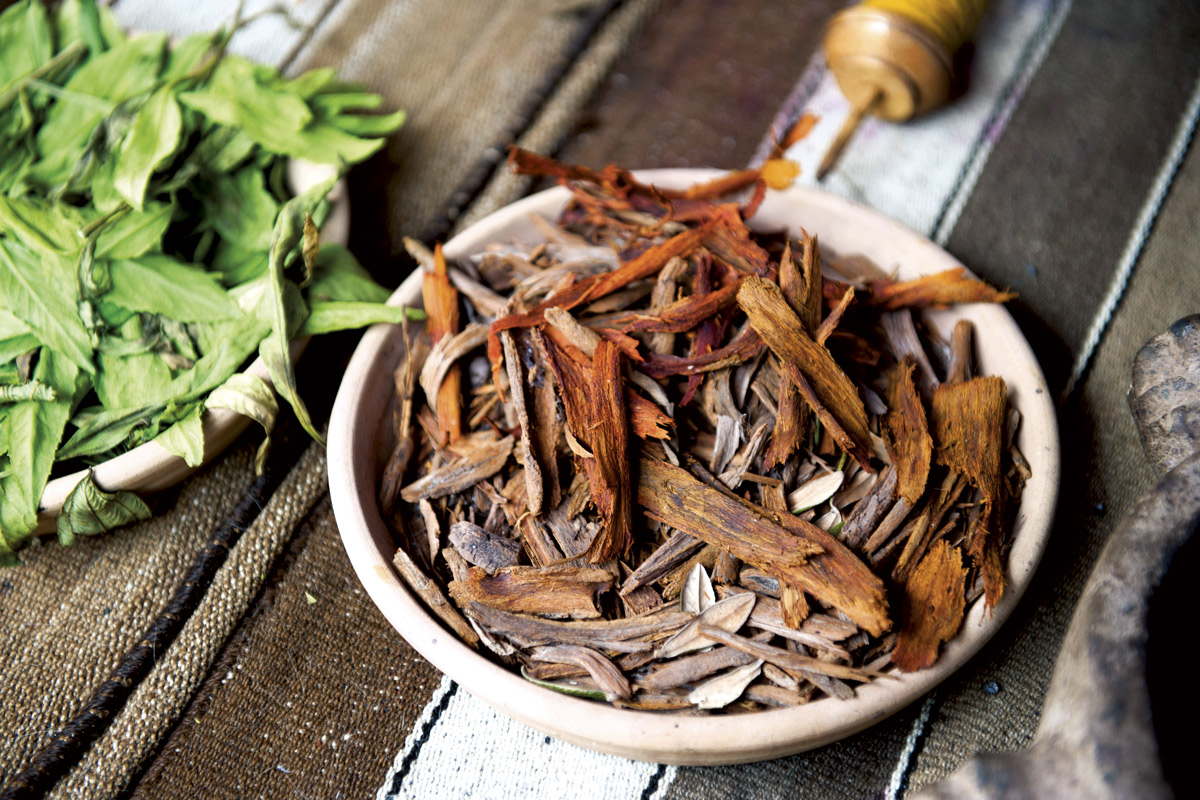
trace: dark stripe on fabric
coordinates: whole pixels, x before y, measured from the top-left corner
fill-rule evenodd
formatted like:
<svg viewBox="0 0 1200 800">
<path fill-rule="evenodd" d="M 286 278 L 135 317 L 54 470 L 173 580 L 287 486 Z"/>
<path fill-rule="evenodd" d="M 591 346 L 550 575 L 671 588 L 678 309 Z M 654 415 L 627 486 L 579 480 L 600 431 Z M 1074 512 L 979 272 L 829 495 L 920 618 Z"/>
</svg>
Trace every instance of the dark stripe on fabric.
<svg viewBox="0 0 1200 800">
<path fill-rule="evenodd" d="M 658 768 L 647 784 L 641 795 L 640 800 L 651 800 L 658 788 L 667 770 L 667 765 L 661 763 Z"/>
<path fill-rule="evenodd" d="M 1137 5 L 1081 3 L 1072 7 L 1057 38 L 993 152 L 947 244 L 947 249 L 984 278 L 1017 291 L 1020 296 L 1010 308 L 1033 345 L 1053 392 L 1060 391 L 1108 289 L 1124 244 L 1171 142 L 1200 66 L 1200 5 L 1157 1 Z"/>
<path fill-rule="evenodd" d="M 1031 58 L 1045 43 L 1046 37 L 1050 35 L 1055 28 L 1054 22 L 1060 8 L 1066 0 L 1058 0 L 1045 16 L 1041 25 L 1034 36 L 1030 38 L 1019 58 L 1017 64 L 1008 81 L 998 96 L 988 117 L 962 166 L 951 190 L 947 195 L 929 231 L 930 236 L 936 235 L 940 230 L 947 214 L 957 199 L 964 180 L 970 171 L 981 149 L 995 133 L 994 129 L 1014 93 L 1020 85 Z"/>
<path fill-rule="evenodd" d="M 0 800 L 20 800 L 41 796 L 69 771 L 96 739 L 104 732 L 136 688 L 155 666 L 158 656 L 169 648 L 204 597 L 215 575 L 224 564 L 231 549 L 262 511 L 266 502 L 282 482 L 309 440 L 290 415 L 277 431 L 278 438 L 267 469 L 248 489 L 246 495 L 199 553 L 164 609 L 151 623 L 137 645 L 125 654 L 108 679 L 98 686 L 89 700 L 72 720 L 66 724 L 0 792 Z"/>
<path fill-rule="evenodd" d="M 393 796 L 398 795 L 404 781 L 428 739 L 434 727 L 447 708 L 451 700 L 456 694 L 458 690 L 458 683 L 452 683 L 432 712 L 429 718 L 423 726 L 419 736 L 413 746 L 405 756 L 400 766 L 393 776 L 388 795 Z"/>
</svg>

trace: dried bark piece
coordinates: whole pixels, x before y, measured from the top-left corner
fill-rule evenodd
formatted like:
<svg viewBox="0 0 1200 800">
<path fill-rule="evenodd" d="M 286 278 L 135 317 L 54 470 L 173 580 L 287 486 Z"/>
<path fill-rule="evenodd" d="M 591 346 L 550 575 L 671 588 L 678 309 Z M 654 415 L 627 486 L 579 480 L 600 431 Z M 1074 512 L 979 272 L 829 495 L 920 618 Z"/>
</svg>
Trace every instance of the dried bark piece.
<svg viewBox="0 0 1200 800">
<path fill-rule="evenodd" d="M 907 358 L 892 370 L 888 382 L 888 405 L 891 410 L 884 419 L 884 438 L 897 478 L 897 491 L 909 504 L 916 504 L 924 492 L 929 473 L 933 443 L 929 431 L 924 407 L 913 379 L 914 361 Z"/>
<path fill-rule="evenodd" d="M 451 605 L 435 582 L 429 578 L 426 574 L 402 549 L 398 549 L 393 558 L 393 564 L 408 586 L 442 622 L 467 644 L 475 648 L 479 642 L 479 637 L 464 617 Z"/>
<path fill-rule="evenodd" d="M 517 422 L 521 429 L 520 440 L 522 462 L 525 466 L 526 500 L 530 512 L 536 516 L 542 514 L 544 487 L 542 469 L 532 444 L 530 419 L 525 396 L 526 381 L 516 341 L 516 334 L 511 331 L 502 331 L 498 335 L 503 348 L 505 368 L 509 382 L 510 390 L 509 394 Z"/>
<path fill-rule="evenodd" d="M 669 639 L 662 644 L 657 653 L 658 658 L 670 659 L 682 654 L 709 647 L 715 643 L 710 636 L 702 636 L 699 631 L 701 627 L 730 632 L 740 629 L 749 617 L 757 597 L 752 593 L 733 595 L 714 604 L 693 619 Z"/>
<path fill-rule="evenodd" d="M 574 665 L 585 669 L 605 695 L 605 699 L 611 702 L 618 700 L 628 700 L 632 695 L 632 686 L 612 661 L 593 648 L 570 644 L 536 648 L 529 654 L 532 660 Z"/>
<path fill-rule="evenodd" d="M 906 308 L 896 311 L 888 312 L 881 315 L 880 320 L 893 356 L 898 362 L 903 361 L 906 357 L 914 359 L 921 371 L 920 388 L 925 397 L 931 397 L 939 382 L 918 335 L 911 311 Z"/>
<path fill-rule="evenodd" d="M 422 289 L 423 299 L 427 317 L 427 327 L 432 343 L 436 346 L 443 338 L 459 331 L 458 293 L 448 279 L 446 264 L 440 243 L 434 250 L 434 269 L 423 274 Z M 447 372 L 437 391 L 434 403 L 437 412 L 438 428 L 443 442 L 455 442 L 462 434 L 461 405 L 462 379 L 461 370 L 454 365 Z"/>
<path fill-rule="evenodd" d="M 706 545 L 703 541 L 684 532 L 676 530 L 672 532 L 668 540 L 654 550 L 632 573 L 621 588 L 620 593 L 624 595 L 656 581 L 674 570 L 697 554 Z"/>
<path fill-rule="evenodd" d="M 564 553 L 560 550 L 547 527 L 529 513 L 525 513 L 516 522 L 515 526 L 525 546 L 525 550 L 533 564 L 538 567 L 547 567 L 563 561 L 565 557 Z"/>
<path fill-rule="evenodd" d="M 623 399 L 623 382 L 620 351 L 609 342 L 603 341 L 596 347 L 592 376 L 589 444 L 596 458 L 584 462 L 591 488 L 592 501 L 604 521 L 603 527 L 585 555 L 589 562 L 597 563 L 622 555 L 632 543 L 632 518 L 633 500 L 629 470 L 628 441 L 629 435 Z"/>
<path fill-rule="evenodd" d="M 556 307 L 546 308 L 544 314 L 545 320 L 563 335 L 571 344 L 590 357 L 594 355 L 595 349 L 602 339 L 600 335 L 591 329 L 580 324 L 567 310 Z"/>
<path fill-rule="evenodd" d="M 531 448 L 543 472 L 543 508 L 557 508 L 562 498 L 558 463 L 558 444 L 562 436 L 564 427 L 559 410 L 558 393 L 545 339 L 540 330 L 534 328 L 527 333 L 534 355 L 534 366 L 528 374 L 532 401 L 529 405 L 531 431 L 530 432 Z"/>
<path fill-rule="evenodd" d="M 655 286 L 652 292 L 649 310 L 650 314 L 658 314 L 675 301 L 678 288 L 678 282 L 687 269 L 687 263 L 684 259 L 677 257 L 670 260 L 658 274 Z M 660 354 L 670 354 L 674 351 L 675 334 L 663 332 L 650 334 L 646 340 L 647 348 L 652 352 Z"/>
<path fill-rule="evenodd" d="M 970 379 L 972 370 L 972 327 L 970 322 L 966 320 L 959 320 L 953 329 L 951 340 L 951 359 L 948 372 L 947 383 L 960 383 Z"/>
<path fill-rule="evenodd" d="M 430 499 L 445 496 L 466 489 L 482 480 L 490 478 L 502 469 L 512 452 L 515 443 L 511 436 L 480 441 L 484 436 L 491 437 L 490 433 L 469 437 L 473 444 L 470 455 L 459 457 L 429 472 L 416 481 L 403 488 L 400 493 L 403 500 L 412 504 L 423 498 Z"/>
<path fill-rule="evenodd" d="M 396 439 L 396 444 L 386 466 L 381 480 L 379 502 L 385 517 L 390 517 L 394 511 L 415 447 L 411 432 L 414 393 L 418 368 L 415 350 L 411 345 L 406 320 L 402 336 L 406 350 L 405 357 L 393 372 L 396 401 L 393 417 L 393 426 Z"/>
<path fill-rule="evenodd" d="M 779 359 L 783 373 L 791 380 L 838 442 L 865 470 L 874 471 L 870 463 L 870 441 L 866 411 L 854 385 L 825 348 L 815 343 L 802 329 L 802 323 L 784 299 L 779 287 L 765 279 L 750 277 L 744 280 L 738 295 L 738 304 L 747 315 L 754 329 Z"/>
<path fill-rule="evenodd" d="M 723 669 L 752 663 L 754 659 L 750 656 L 728 647 L 715 647 L 709 651 L 656 663 L 645 675 L 636 679 L 639 688 L 654 691 L 661 691 L 691 684 Z"/>
<path fill-rule="evenodd" d="M 942 384 L 934 395 L 931 415 L 938 458 L 955 472 L 964 476 L 983 493 L 984 511 L 967 544 L 967 553 L 983 574 L 987 608 L 993 608 L 1003 594 L 1005 578 L 1000 556 L 1002 488 L 1001 471 L 1007 390 L 1003 378 L 988 375 L 957 384 Z"/>
<path fill-rule="evenodd" d="M 736 635 L 716 626 L 700 623 L 698 632 L 702 636 L 773 664 L 783 669 L 802 670 L 847 680 L 866 682 L 878 674 L 870 671 L 838 664 L 829 663 Z"/>
<path fill-rule="evenodd" d="M 964 615 L 965 603 L 964 590 L 967 571 L 963 565 L 961 552 L 943 540 L 936 543 L 922 560 L 906 584 L 901 617 L 903 621 L 891 659 L 901 671 L 909 672 L 930 667 L 936 660 L 939 647 L 958 632 Z"/>
<path fill-rule="evenodd" d="M 800 627 L 809 614 L 809 606 L 805 595 L 802 589 L 784 580 L 781 584 L 780 606 L 784 623 L 788 628 L 795 630 Z"/>
<path fill-rule="evenodd" d="M 472 567 L 465 581 L 452 581 L 449 586 L 450 594 L 461 607 L 477 603 L 508 612 L 528 613 L 552 617 L 569 617 L 579 619 L 592 619 L 600 616 L 597 600 L 599 595 L 610 588 L 613 582 L 613 575 L 604 569 L 563 566 L 535 567 L 513 566 L 500 569 L 493 575 L 478 567 Z"/>
<path fill-rule="evenodd" d="M 475 524 L 466 521 L 453 524 L 450 529 L 449 540 L 456 550 L 471 564 L 482 568 L 489 573 L 494 573 L 504 567 L 514 566 L 518 565 L 521 549 L 520 544 L 516 541 L 492 534 Z"/>
<path fill-rule="evenodd" d="M 753 329 L 747 329 L 730 344 L 701 355 L 682 357 L 650 353 L 646 358 L 644 363 L 637 365 L 637 369 L 650 377 L 659 379 L 677 375 L 690 375 L 709 372 L 731 366 L 737 366 L 756 357 L 765 347 L 763 341 Z"/>
<path fill-rule="evenodd" d="M 688 700 L 701 709 L 713 709 L 722 708 L 737 700 L 751 682 L 758 678 L 764 661 L 759 659 L 751 663 L 735 668 L 696 687 L 688 696 Z"/>
<path fill-rule="evenodd" d="M 629 313 L 607 321 L 607 325 L 625 333 L 644 332 L 681 333 L 695 328 L 735 303 L 739 282 L 733 283 L 705 293 L 697 293 L 681 299 L 669 305 L 656 314 Z M 700 352 L 708 352 L 711 347 Z"/>
<path fill-rule="evenodd" d="M 906 281 L 877 280 L 870 283 L 871 303 L 887 310 L 929 307 L 939 308 L 958 303 L 987 302 L 1006 302 L 1018 296 L 1014 292 L 998 290 L 979 280 L 969 276 L 965 268 L 960 267 Z"/>
<path fill-rule="evenodd" d="M 477 323 L 471 323 L 460 332 L 442 337 L 431 350 L 420 373 L 419 382 L 431 405 L 436 404 L 439 391 L 447 375 L 459 359 L 486 342 L 487 326 Z"/>
<path fill-rule="evenodd" d="M 722 495 L 681 468 L 643 459 L 640 470 L 638 500 L 651 518 L 710 542 L 749 563 L 795 585 L 821 601 L 844 612 L 859 625 L 877 635 L 890 628 L 883 582 L 859 559 L 831 535 L 789 514 L 772 514 L 749 503 Z"/>
<path fill-rule="evenodd" d="M 855 292 L 854 287 L 847 287 L 846 291 L 836 305 L 820 324 L 813 336 L 817 344 L 823 346 L 827 340 L 837 328 L 845 312 L 854 298 Z"/>
<path fill-rule="evenodd" d="M 525 647 L 565 643 L 582 644 L 602 650 L 632 653 L 651 651 L 655 646 L 646 639 L 675 632 L 692 619 L 691 615 L 676 611 L 657 612 L 637 618 L 614 620 L 552 620 L 526 614 L 511 613 L 474 602 L 462 609 L 467 615 L 493 634 L 501 635 Z"/>
</svg>

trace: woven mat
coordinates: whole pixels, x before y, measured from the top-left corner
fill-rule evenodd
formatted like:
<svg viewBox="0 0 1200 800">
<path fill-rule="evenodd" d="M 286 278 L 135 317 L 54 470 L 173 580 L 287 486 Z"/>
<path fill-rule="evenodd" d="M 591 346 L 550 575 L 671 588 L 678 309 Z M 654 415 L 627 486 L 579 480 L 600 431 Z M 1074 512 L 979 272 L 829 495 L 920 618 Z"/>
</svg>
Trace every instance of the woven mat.
<svg viewBox="0 0 1200 800">
<path fill-rule="evenodd" d="M 1056 528 L 1032 588 L 997 638 L 967 667 L 928 697 L 865 733 L 810 753 L 737 768 L 674 768 L 593 754 L 546 738 L 497 715 L 444 679 L 395 634 L 362 591 L 342 551 L 325 491 L 323 455 L 298 436 L 284 437 L 268 476 L 254 479 L 248 440 L 156 503 L 156 519 L 67 550 L 52 544 L 29 550 L 25 566 L 0 577 L 0 782 L 6 796 L 133 797 L 466 797 L 874 798 L 902 796 L 947 774 L 976 751 L 1020 749 L 1031 739 L 1062 634 L 1098 548 L 1149 481 L 1125 400 L 1131 357 L 1144 340 L 1200 306 L 1200 277 L 1189 261 L 1200 249 L 1200 155 L 1188 148 L 1200 103 L 1200 10 L 1186 4 L 1072 4 L 1063 0 L 995 0 L 978 39 L 968 93 L 948 110 L 904 127 L 867 123 L 826 187 L 881 209 L 934 238 L 985 278 L 1021 293 L 1013 308 L 1060 400 L 1065 469 Z M 410 121 L 381 158 L 353 176 L 355 250 L 389 283 L 400 235 L 432 236 L 507 202 L 528 188 L 495 168 L 502 146 L 512 139 L 580 161 L 650 167 L 706 163 L 735 167 L 750 159 L 768 132 L 808 108 L 824 115 L 807 146 L 818 150 L 846 111 L 814 53 L 821 22 L 836 5 L 702 2 L 535 2 L 495 4 L 305 0 L 287 4 L 296 27 L 267 17 L 235 41 L 236 49 L 292 69 L 331 63 L 410 111 Z M 127 25 L 180 32 L 211 27 L 229 15 L 234 2 L 189 4 L 187 19 L 169 4 L 121 0 L 115 8 Z M 317 356 L 336 364 L 346 347 L 335 343 Z"/>
</svg>

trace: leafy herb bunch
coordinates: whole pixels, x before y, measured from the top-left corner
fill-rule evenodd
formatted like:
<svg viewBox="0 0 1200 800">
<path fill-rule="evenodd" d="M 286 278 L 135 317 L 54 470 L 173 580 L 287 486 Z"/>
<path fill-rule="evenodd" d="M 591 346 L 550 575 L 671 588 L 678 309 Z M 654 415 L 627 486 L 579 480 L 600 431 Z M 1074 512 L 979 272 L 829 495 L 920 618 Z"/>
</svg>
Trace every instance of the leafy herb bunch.
<svg viewBox="0 0 1200 800">
<path fill-rule="evenodd" d="M 125 35 L 109 12 L 91 0 L 66 0 L 50 10 L 40 2 L 24 0 L 0 14 L 0 563 L 11 564 L 36 529 L 39 501 L 56 462 L 95 464 L 152 439 L 194 466 L 203 458 L 202 411 L 223 406 L 251 415 L 270 430 L 277 406 L 266 382 L 239 369 L 258 351 L 276 388 L 312 436 L 320 438 L 297 392 L 288 346 L 293 337 L 400 320 L 405 311 L 382 304 L 388 295 L 341 246 L 318 246 L 317 233 L 339 172 L 373 154 L 403 121 L 403 112 L 375 116 L 381 97 L 337 80 L 333 69 L 315 69 L 294 79 L 224 52 L 237 23 L 223 31 L 191 36 L 169 46 L 165 34 Z M 101 493 L 88 476 L 66 501 L 58 535 L 63 544 L 149 513 L 138 497 Z M 290 159 L 333 165 L 328 179 L 293 198 L 285 182 Z"/>
</svg>

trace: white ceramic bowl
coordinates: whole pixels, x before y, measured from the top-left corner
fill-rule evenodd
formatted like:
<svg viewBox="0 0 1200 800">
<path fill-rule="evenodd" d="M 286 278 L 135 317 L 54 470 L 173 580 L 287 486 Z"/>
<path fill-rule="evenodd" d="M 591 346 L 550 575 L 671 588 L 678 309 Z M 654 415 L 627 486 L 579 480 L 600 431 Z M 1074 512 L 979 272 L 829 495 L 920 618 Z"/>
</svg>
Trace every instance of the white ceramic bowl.
<svg viewBox="0 0 1200 800">
<path fill-rule="evenodd" d="M 202 419 L 205 446 L 202 464 L 192 468 L 180 457 L 169 452 L 152 440 L 95 466 L 92 475 L 98 486 L 107 491 L 126 490 L 141 494 L 164 489 L 184 479 L 220 453 L 237 438 L 250 422 L 249 418 L 230 409 L 205 409 Z M 50 480 L 44 489 L 39 506 L 37 534 L 55 531 L 56 519 L 67 496 L 87 474 L 86 469 Z M 321 241 L 346 245 L 349 235 L 349 206 L 344 182 L 339 182 L 330 194 L 331 212 L 321 230 Z M 289 180 L 297 194 L 328 178 L 334 172 L 331 166 L 294 161 L 289 163 Z M 256 358 L 245 371 L 270 383 L 269 371 L 261 358 Z M 292 342 L 291 357 L 295 360 L 303 348 L 303 342 Z"/>
<path fill-rule="evenodd" d="M 960 634 L 945 647 L 932 669 L 882 678 L 858 687 L 852 700 L 821 699 L 804 706 L 722 716 L 688 717 L 619 709 L 540 688 L 473 651 L 442 626 L 408 590 L 390 563 L 396 546 L 375 502 L 381 473 L 394 443 L 390 409 L 394 394 L 391 375 L 403 352 L 399 330 L 388 326 L 373 327 L 364 336 L 349 365 L 333 409 L 329 434 L 328 458 L 331 498 L 344 546 L 363 586 L 390 622 L 417 651 L 464 688 L 498 710 L 541 731 L 582 746 L 635 759 L 680 764 L 708 765 L 770 759 L 827 744 L 866 728 L 913 702 L 965 663 L 1000 627 L 1028 586 L 1045 545 L 1053 515 L 1059 478 L 1059 445 L 1054 408 L 1037 360 L 1010 314 L 1001 306 L 975 304 L 929 315 L 947 337 L 956 320 L 966 317 L 975 324 L 977 357 L 983 373 L 1003 376 L 1023 420 L 1018 442 L 1034 473 L 1023 493 L 1016 519 L 1016 535 L 1007 566 L 1010 585 L 992 614 L 985 614 L 982 601 L 970 607 Z M 861 253 L 905 279 L 961 265 L 932 242 L 874 211 L 817 190 L 799 187 L 769 195 L 751 225 L 766 230 L 805 228 L 838 254 Z M 554 188 L 521 200 L 480 221 L 445 245 L 446 256 L 452 260 L 480 251 L 487 243 L 519 237 L 537 241 L 530 214 L 554 216 L 568 198 L 566 189 Z M 641 179 L 672 187 L 688 186 L 720 174 L 711 170 L 666 170 L 641 173 Z M 397 289 L 390 303 L 421 305 L 421 277 L 418 270 Z"/>
</svg>

